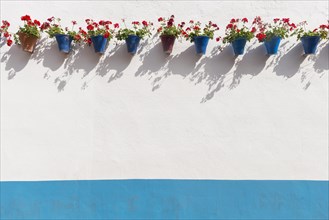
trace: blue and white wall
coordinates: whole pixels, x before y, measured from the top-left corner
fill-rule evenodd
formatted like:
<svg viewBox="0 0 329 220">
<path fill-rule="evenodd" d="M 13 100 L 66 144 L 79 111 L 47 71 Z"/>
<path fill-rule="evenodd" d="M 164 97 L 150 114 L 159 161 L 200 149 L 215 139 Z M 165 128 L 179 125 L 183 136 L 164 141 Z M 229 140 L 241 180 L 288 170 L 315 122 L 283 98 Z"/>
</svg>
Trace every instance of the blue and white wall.
<svg viewBox="0 0 329 220">
<path fill-rule="evenodd" d="M 1 192 L 0 219 L 177 219 L 328 219 L 328 63 L 329 43 L 323 41 L 315 56 L 303 57 L 301 45 L 294 38 L 283 40 L 279 56 L 267 57 L 263 45 L 255 41 L 249 42 L 246 54 L 235 59 L 229 46 L 220 54 L 214 41 L 209 44 L 207 54 L 201 58 L 195 55 L 194 47 L 188 42 L 176 42 L 172 56 L 163 55 L 160 40 L 156 37 L 143 42 L 137 56 L 132 57 L 128 55 L 124 44 L 115 45 L 111 43 L 105 55 L 100 58 L 90 47 L 80 48 L 68 56 L 59 53 L 55 42 L 43 38 L 33 55 L 29 55 L 16 46 L 8 47 L 1 42 Z M 11 21 L 13 32 L 20 24 L 20 16 L 27 14 L 41 20 L 53 16 L 62 18 L 65 25 L 75 18 L 82 26 L 85 18 L 120 20 L 120 18 L 156 21 L 159 16 L 175 15 L 177 21 L 186 20 L 214 21 L 220 25 L 222 36 L 226 24 L 232 17 L 246 17 L 250 20 L 259 15 L 266 19 L 277 17 L 289 17 L 294 21 L 308 20 L 311 29 L 328 20 L 328 1 L 322 1 L 240 1 L 209 2 L 165 1 L 131 1 L 127 2 L 85 1 L 1 1 L 1 18 Z"/>
</svg>

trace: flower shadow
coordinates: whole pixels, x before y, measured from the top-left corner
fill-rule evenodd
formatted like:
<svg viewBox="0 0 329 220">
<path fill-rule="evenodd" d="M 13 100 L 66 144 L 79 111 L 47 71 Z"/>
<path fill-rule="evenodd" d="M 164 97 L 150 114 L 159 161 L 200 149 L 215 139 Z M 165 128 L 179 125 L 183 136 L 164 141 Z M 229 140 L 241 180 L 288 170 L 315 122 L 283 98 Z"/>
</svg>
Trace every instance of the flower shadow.
<svg viewBox="0 0 329 220">
<path fill-rule="evenodd" d="M 72 48 L 71 52 L 67 55 L 67 59 L 65 59 L 64 66 L 65 72 L 59 76 L 55 78 L 54 83 L 57 84 L 57 88 L 59 92 L 63 91 L 72 77 L 73 73 L 82 73 L 82 78 L 86 77 L 97 65 L 100 59 L 101 55 L 94 52 L 93 46 L 81 45 L 77 51 L 76 46 Z"/>
<path fill-rule="evenodd" d="M 289 52 L 284 55 L 283 55 L 274 68 L 274 72 L 279 76 L 283 76 L 288 79 L 289 78 L 293 77 L 294 75 L 300 71 L 300 65 L 302 64 L 306 57 L 303 53 L 303 48 L 301 43 L 297 43 L 299 44 L 293 46 L 293 48 L 288 51 Z"/>
<path fill-rule="evenodd" d="M 241 60 L 237 60 L 236 64 L 236 68 L 233 74 L 233 78 L 230 86 L 230 90 L 235 88 L 240 84 L 241 78 L 245 75 L 250 75 L 253 77 L 257 76 L 265 67 L 266 65 L 266 61 L 268 60 L 269 56 L 266 55 L 266 53 L 265 49 L 263 45 L 259 45 L 258 47 L 248 50 L 248 52 L 243 56 Z"/>
<path fill-rule="evenodd" d="M 224 80 L 225 80 L 226 76 L 232 69 L 234 65 L 236 57 L 233 55 L 233 51 L 231 46 L 227 46 L 220 52 L 216 46 L 212 51 L 210 57 L 206 57 L 200 61 L 200 65 L 204 67 L 203 71 L 198 71 L 192 76 L 191 80 L 196 82 L 194 83 L 197 84 L 204 82 L 207 84 L 208 88 L 207 94 L 202 99 L 202 103 L 208 101 L 214 97 L 215 93 L 219 92 L 221 88 L 223 88 L 225 84 Z"/>
<path fill-rule="evenodd" d="M 54 41 L 50 42 L 48 42 L 45 46 L 43 56 L 43 66 L 50 69 L 51 71 L 55 71 L 60 68 L 63 64 L 65 60 L 69 55 L 59 51 L 57 43 Z"/>
<path fill-rule="evenodd" d="M 24 69 L 28 63 L 31 58 L 32 54 L 27 52 L 22 51 L 21 47 L 17 45 L 12 45 L 9 50 L 2 55 L 1 60 L 2 63 L 5 63 L 5 70 L 8 71 L 8 80 L 9 80 L 13 79 L 16 75 L 18 73 Z"/>
<path fill-rule="evenodd" d="M 132 55 L 127 52 L 126 45 L 124 44 L 117 44 L 111 54 L 113 55 L 107 56 L 101 61 L 96 70 L 96 75 L 102 76 L 103 77 L 105 76 L 112 71 L 114 71 L 114 72 L 110 77 L 108 80 L 108 84 L 114 80 L 118 79 L 123 76 L 123 71 L 128 67 L 133 57 Z"/>
<path fill-rule="evenodd" d="M 329 70 L 329 44 L 327 40 L 327 44 L 320 50 L 319 54 L 315 57 L 315 61 L 313 66 L 316 72 L 318 73 L 322 73 Z"/>
</svg>

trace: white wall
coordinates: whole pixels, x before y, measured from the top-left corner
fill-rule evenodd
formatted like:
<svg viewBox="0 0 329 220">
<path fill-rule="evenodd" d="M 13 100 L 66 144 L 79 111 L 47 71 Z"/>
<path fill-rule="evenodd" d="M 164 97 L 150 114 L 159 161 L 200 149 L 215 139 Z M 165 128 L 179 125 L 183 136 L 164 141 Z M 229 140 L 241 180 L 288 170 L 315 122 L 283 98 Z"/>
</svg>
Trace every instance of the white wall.
<svg viewBox="0 0 329 220">
<path fill-rule="evenodd" d="M 103 57 L 99 57 L 91 48 L 83 48 L 67 56 L 59 53 L 56 44 L 43 38 L 34 54 L 30 56 L 17 46 L 1 46 L 1 180 L 97 179 L 138 178 L 225 179 L 328 179 L 328 42 L 322 42 L 316 56 L 302 57 L 302 46 L 294 38 L 283 41 L 279 56 L 266 57 L 263 45 L 254 41 L 248 45 L 247 54 L 234 59 L 230 46 L 219 54 L 214 41 L 209 44 L 207 54 L 199 59 L 195 54 L 193 46 L 188 42 L 176 43 L 173 54 L 167 58 L 163 53 L 157 37 L 143 43 L 138 55 L 132 58 L 127 54 L 125 44 L 115 47 L 112 43 Z M 312 29 L 328 20 L 328 1 L 299 1 L 206 2 L 164 1 L 127 2 L 29 1 L 23 2 L 1 1 L 1 20 L 5 19 L 11 22 L 13 32 L 20 24 L 20 16 L 27 14 L 41 20 L 53 16 L 62 18 L 65 25 L 75 18 L 82 26 L 85 18 L 120 20 L 121 18 L 132 19 L 144 19 L 156 21 L 159 16 L 169 16 L 174 13 L 178 21 L 191 19 L 205 21 L 212 20 L 221 26 L 221 36 L 227 23 L 232 17 L 246 17 L 250 20 L 258 14 L 266 20 L 276 17 L 289 17 L 294 21 L 308 20 Z"/>
</svg>

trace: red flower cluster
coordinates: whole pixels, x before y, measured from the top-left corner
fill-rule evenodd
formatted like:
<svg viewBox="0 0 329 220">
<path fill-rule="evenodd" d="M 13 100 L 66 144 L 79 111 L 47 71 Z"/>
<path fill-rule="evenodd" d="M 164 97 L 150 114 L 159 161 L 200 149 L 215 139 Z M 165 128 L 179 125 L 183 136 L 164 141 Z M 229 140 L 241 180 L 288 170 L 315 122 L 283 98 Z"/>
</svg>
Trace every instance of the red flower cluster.
<svg viewBox="0 0 329 220">
<path fill-rule="evenodd" d="M 30 16 L 28 15 L 24 15 L 26 16 L 21 16 L 21 20 L 25 22 L 27 22 L 25 23 L 29 26 L 38 26 L 38 28 L 41 24 L 40 21 L 36 20 L 36 18 L 33 22 Z"/>
<path fill-rule="evenodd" d="M 324 25 L 320 25 L 319 28 L 322 29 L 328 29 L 329 31 L 329 23 L 328 25 L 322 24 Z"/>
<path fill-rule="evenodd" d="M 2 24 L 0 28 L 0 33 L 1 35 L 3 32 L 3 36 L 6 38 L 6 42 L 8 46 L 11 46 L 13 42 L 11 39 L 11 35 L 8 31 L 8 29 L 10 25 L 10 23 L 8 21 L 4 20 L 3 19 Z"/>
<path fill-rule="evenodd" d="M 31 21 L 31 17 L 28 15 L 24 15 L 26 16 L 22 16 L 21 19 L 23 21 Z"/>
<path fill-rule="evenodd" d="M 190 20 L 190 26 L 185 29 L 185 31 L 182 30 L 182 35 L 187 39 L 185 40 L 190 40 L 192 43 L 194 39 L 194 37 L 199 36 L 207 36 L 213 39 L 215 30 L 216 31 L 219 30 L 219 26 L 211 21 L 209 21 L 202 29 L 201 27 L 201 23 L 200 21 L 196 21 Z M 218 39 L 220 39 L 219 37 Z M 217 38 L 216 39 L 217 41 Z"/>
<path fill-rule="evenodd" d="M 266 36 L 266 34 L 261 32 L 262 33 L 258 33 L 256 36 L 257 39 L 261 42 L 265 40 Z"/>
<path fill-rule="evenodd" d="M 111 21 L 107 20 L 101 20 L 98 22 L 93 21 L 95 20 L 89 19 L 85 19 L 86 24 L 87 22 L 87 28 L 86 26 L 87 31 L 83 30 L 80 26 L 79 31 L 79 33 L 82 40 L 89 45 L 92 43 L 91 38 L 93 36 L 101 35 L 105 37 L 105 38 L 109 38 L 112 37 L 113 28 L 109 26 L 113 24 Z M 114 23 L 114 28 L 119 28 L 119 24 L 117 22 L 115 25 Z"/>
</svg>

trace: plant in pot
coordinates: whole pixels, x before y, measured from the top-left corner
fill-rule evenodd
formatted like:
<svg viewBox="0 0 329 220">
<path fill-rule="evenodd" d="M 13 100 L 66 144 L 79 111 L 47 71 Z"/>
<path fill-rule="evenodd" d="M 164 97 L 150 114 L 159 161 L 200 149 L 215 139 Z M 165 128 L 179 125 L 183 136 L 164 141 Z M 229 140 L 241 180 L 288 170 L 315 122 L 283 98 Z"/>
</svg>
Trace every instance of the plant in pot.
<svg viewBox="0 0 329 220">
<path fill-rule="evenodd" d="M 61 52 L 65 53 L 69 53 L 71 49 L 71 44 L 73 40 L 76 43 L 80 43 L 82 40 L 81 34 L 75 31 L 74 30 L 74 26 L 77 24 L 76 21 L 72 21 L 72 28 L 70 29 L 67 27 L 63 29 L 60 24 L 61 19 L 52 17 L 47 19 L 48 21 L 43 23 L 40 27 L 41 31 L 45 31 L 49 36 L 50 38 L 54 38 L 55 37 L 58 44 L 58 47 Z"/>
<path fill-rule="evenodd" d="M 254 39 L 254 34 L 256 31 L 256 29 L 253 24 L 251 27 L 247 27 L 248 19 L 246 18 L 238 19 L 234 19 L 234 17 L 226 27 L 225 36 L 223 39 L 223 43 L 229 43 L 232 45 L 234 52 L 235 55 L 241 55 L 244 53 L 244 49 L 247 41 L 250 41 L 253 37 Z"/>
<path fill-rule="evenodd" d="M 185 22 L 181 22 L 180 24 L 176 25 L 175 26 L 174 17 L 175 19 L 174 15 L 170 15 L 172 16 L 168 19 L 167 19 L 164 17 L 162 17 L 158 18 L 158 22 L 160 22 L 160 26 L 157 30 L 157 33 L 160 34 L 160 38 L 162 43 L 164 53 L 170 54 L 172 51 L 174 43 L 176 39 L 177 38 L 181 36 Z"/>
<path fill-rule="evenodd" d="M 201 27 L 201 22 L 197 21 L 198 22 L 194 22 L 193 20 L 190 20 L 189 24 L 191 25 L 184 30 L 186 31 L 182 31 L 182 35 L 188 40 L 191 42 L 194 42 L 196 50 L 196 53 L 201 55 L 206 53 L 206 50 L 209 40 L 214 38 L 214 32 L 220 29 L 217 25 L 218 24 L 213 23 L 210 21 L 205 25 L 203 29 Z"/>
<path fill-rule="evenodd" d="M 116 35 L 116 39 L 122 41 L 120 40 L 125 40 L 127 47 L 128 53 L 132 54 L 132 55 L 136 54 L 139 44 L 140 40 L 144 38 L 145 37 L 150 37 L 151 35 L 151 30 L 153 23 L 145 21 L 145 20 L 141 22 L 137 21 L 133 21 L 132 24 L 132 28 L 127 27 L 124 19 L 122 19 L 122 20 L 124 24 L 124 28 L 119 29 Z M 115 27 L 119 28 L 119 24 L 115 24 Z"/>
<path fill-rule="evenodd" d="M 11 46 L 13 42 L 11 38 L 12 35 L 8 32 L 9 26 L 10 28 L 10 23 L 8 21 L 4 20 L 3 19 L 2 24 L 0 27 L 0 37 L 2 37 L 3 36 L 6 40 L 6 44 L 9 46 Z"/>
<path fill-rule="evenodd" d="M 322 39 L 326 39 L 329 35 L 328 30 L 329 32 L 329 22 L 326 24 L 321 25 L 313 30 L 306 30 L 306 28 L 307 22 L 305 21 L 298 24 L 298 27 L 293 34 L 293 35 L 297 35 L 297 40 L 301 40 L 304 50 L 305 54 L 315 54 L 316 52 L 317 47 L 319 43 Z"/>
<path fill-rule="evenodd" d="M 268 55 L 270 55 L 277 54 L 280 43 L 282 39 L 288 38 L 293 30 L 298 27 L 293 23 L 290 23 L 290 19 L 288 18 L 275 18 L 272 23 L 267 23 L 262 21 L 262 19 L 258 16 L 254 19 L 253 23 L 254 25 L 255 23 L 258 28 L 258 33 L 256 34 L 256 38 L 257 38 L 259 42 L 264 42 L 265 47 Z"/>
<path fill-rule="evenodd" d="M 113 27 L 112 26 L 112 22 L 110 21 L 106 21 L 102 20 L 98 22 L 98 23 L 91 19 L 86 19 L 87 27 L 87 31 L 85 31 L 81 28 L 79 28 L 79 33 L 83 36 L 84 40 L 89 46 L 93 44 L 95 52 L 100 54 L 104 54 L 105 51 L 108 43 L 113 37 L 115 33 L 115 31 Z"/>
<path fill-rule="evenodd" d="M 19 28 L 18 32 L 14 35 L 14 37 L 15 43 L 21 45 L 24 51 L 28 52 L 33 53 L 34 50 L 37 42 L 41 35 L 40 34 L 40 23 L 37 19 L 32 21 L 31 17 L 29 15 L 21 16 L 21 20 L 24 21 L 24 26 Z"/>
</svg>

